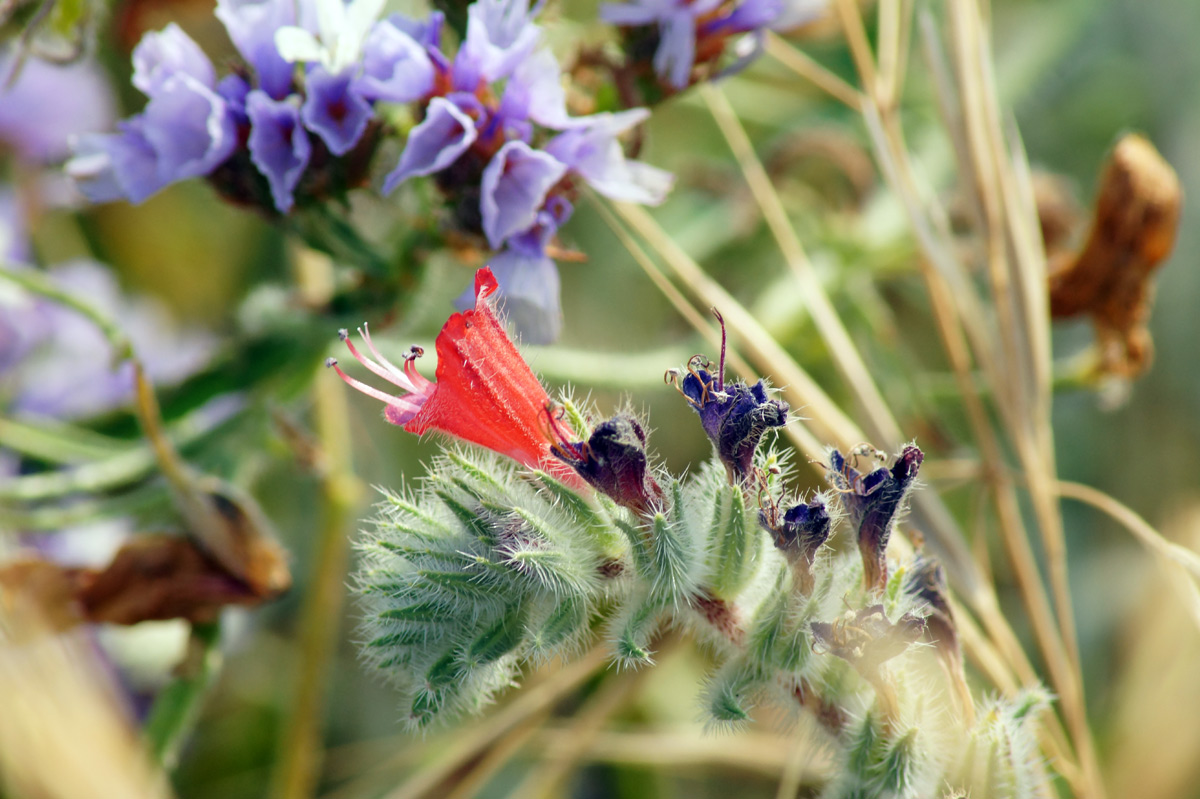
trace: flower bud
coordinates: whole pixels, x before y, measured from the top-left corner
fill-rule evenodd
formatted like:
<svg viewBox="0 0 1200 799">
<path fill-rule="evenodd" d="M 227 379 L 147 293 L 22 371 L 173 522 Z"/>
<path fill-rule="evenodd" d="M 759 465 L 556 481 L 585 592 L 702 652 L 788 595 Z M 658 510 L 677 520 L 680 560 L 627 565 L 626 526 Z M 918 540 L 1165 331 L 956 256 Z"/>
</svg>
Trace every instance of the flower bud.
<svg viewBox="0 0 1200 799">
<path fill-rule="evenodd" d="M 646 435 L 641 425 L 631 414 L 618 414 L 594 427 L 587 441 L 569 442 L 562 435 L 558 425 L 553 425 L 561 440 L 552 447 L 553 454 L 574 469 L 588 484 L 639 515 L 644 515 L 661 502 L 663 492 L 651 475 L 646 452 Z"/>
<path fill-rule="evenodd" d="M 823 500 L 818 497 L 809 503 L 799 502 L 790 508 L 779 518 L 776 508 L 760 510 L 760 523 L 773 537 L 776 547 L 784 553 L 792 567 L 796 580 L 796 588 L 805 596 L 811 595 L 814 585 L 812 568 L 817 552 L 829 537 L 831 530 L 831 518 Z"/>
<path fill-rule="evenodd" d="M 860 472 L 856 467 L 860 452 L 850 454 L 855 467 L 836 449 L 831 451 L 827 479 L 838 491 L 851 528 L 856 531 L 858 545 L 863 561 L 865 583 L 868 588 L 884 589 L 887 582 L 886 548 L 896 520 L 902 511 L 923 459 L 923 452 L 913 444 L 904 448 L 890 469 L 882 466 L 867 473 Z M 882 454 L 872 453 L 870 457 L 882 459 Z"/>
<path fill-rule="evenodd" d="M 816 642 L 830 653 L 850 663 L 866 678 L 874 679 L 885 662 L 901 654 L 912 644 L 919 640 L 927 629 L 925 620 L 907 612 L 893 624 L 887 617 L 881 603 L 855 611 L 849 611 L 833 623 L 813 622 L 811 628 Z"/>
<path fill-rule="evenodd" d="M 725 345 L 723 319 L 713 310 L 722 325 L 722 341 L 721 354 L 715 373 L 707 370 L 714 365 L 705 357 L 698 355 L 690 359 L 686 375 L 679 381 L 679 389 L 700 417 L 703 428 L 716 447 L 718 455 L 729 471 L 731 481 L 742 482 L 751 474 L 754 456 L 763 434 L 771 427 L 781 427 L 786 424 L 789 406 L 781 400 L 769 398 L 766 382 L 762 380 L 751 386 L 741 381 L 726 385 L 724 379 Z M 672 381 L 680 376 L 679 370 L 670 370 L 667 380 Z"/>
</svg>

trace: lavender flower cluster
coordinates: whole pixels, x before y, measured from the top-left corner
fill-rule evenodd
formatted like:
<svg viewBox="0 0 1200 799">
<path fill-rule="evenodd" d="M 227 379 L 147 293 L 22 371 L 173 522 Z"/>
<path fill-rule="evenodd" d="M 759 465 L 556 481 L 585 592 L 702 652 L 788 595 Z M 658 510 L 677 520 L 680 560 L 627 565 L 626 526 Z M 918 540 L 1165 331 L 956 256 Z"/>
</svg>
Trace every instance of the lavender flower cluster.
<svg viewBox="0 0 1200 799">
<path fill-rule="evenodd" d="M 379 103 L 412 104 L 418 122 L 409 132 L 398 162 L 383 181 L 385 195 L 411 178 L 429 176 L 450 199 L 457 228 L 483 236 L 497 254 L 491 261 L 515 322 L 530 342 L 553 341 L 559 330 L 558 274 L 546 249 L 570 214 L 580 180 L 608 198 L 651 204 L 661 202 L 673 183 L 669 173 L 626 158 L 617 138 L 649 116 L 644 108 L 574 118 L 567 111 L 559 64 L 541 43 L 542 33 L 528 0 L 480 0 L 469 7 L 466 35 L 453 57 L 441 49 L 442 14 L 421 21 L 394 14 L 380 20 L 384 0 L 218 0 L 217 13 L 248 67 L 218 80 L 211 60 L 176 24 L 145 36 L 135 50 L 133 84 L 149 98 L 143 112 L 120 123 L 117 133 L 80 136 L 68 170 L 92 201 L 142 201 L 173 182 L 205 175 L 225 197 L 287 213 L 296 205 L 323 199 L 330 186 L 351 187 L 363 182 L 382 133 L 389 133 Z"/>
</svg>

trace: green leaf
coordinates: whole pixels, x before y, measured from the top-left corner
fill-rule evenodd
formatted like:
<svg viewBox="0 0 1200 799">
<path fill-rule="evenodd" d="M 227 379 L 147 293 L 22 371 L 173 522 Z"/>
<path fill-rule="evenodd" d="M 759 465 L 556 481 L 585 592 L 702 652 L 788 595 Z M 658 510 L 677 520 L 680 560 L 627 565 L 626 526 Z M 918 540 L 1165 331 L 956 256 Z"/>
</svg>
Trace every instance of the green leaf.
<svg viewBox="0 0 1200 799">
<path fill-rule="evenodd" d="M 621 667 L 628 668 L 653 664 L 652 653 L 649 649 L 650 640 L 657 630 L 665 607 L 645 596 L 639 601 L 635 600 L 626 608 L 621 618 L 617 620 L 617 631 L 614 641 L 614 658 Z"/>
<path fill-rule="evenodd" d="M 524 636 L 524 625 L 526 614 L 522 605 L 517 605 L 509 608 L 507 613 L 494 625 L 473 641 L 466 650 L 464 661 L 474 668 L 495 662 L 519 646 Z"/>
<path fill-rule="evenodd" d="M 685 603 L 696 587 L 692 578 L 693 568 L 697 554 L 694 542 L 688 540 L 683 534 L 685 528 L 681 524 L 669 522 L 666 516 L 660 513 L 653 518 L 653 531 L 649 540 L 650 556 L 648 566 L 652 597 L 659 601 L 677 604 Z"/>
<path fill-rule="evenodd" d="M 739 488 L 726 485 L 721 488 L 715 502 L 710 529 L 711 554 L 709 560 L 712 577 L 711 591 L 716 597 L 728 601 L 733 600 L 753 575 L 762 543 L 762 534 L 756 523 L 748 519 L 743 496 Z"/>
<path fill-rule="evenodd" d="M 444 490 L 435 490 L 435 494 L 442 502 L 463 525 L 468 533 L 482 542 L 494 546 L 496 542 L 495 531 L 492 527 L 489 520 L 482 517 L 479 511 L 473 509 L 464 504 L 450 492 Z"/>
<path fill-rule="evenodd" d="M 610 557 L 617 557 L 625 550 L 621 542 L 621 537 L 607 516 L 584 497 L 546 472 L 538 471 L 534 473 L 538 480 L 557 502 L 558 507 L 562 508 L 585 534 L 594 540 L 602 553 Z"/>
<path fill-rule="evenodd" d="M 404 606 L 389 608 L 375 615 L 379 619 L 393 621 L 422 622 L 439 622 L 445 619 L 450 611 L 440 603 L 428 601 Z"/>
<path fill-rule="evenodd" d="M 587 603 L 580 597 L 567 597 L 555 603 L 551 612 L 540 624 L 535 625 L 531 633 L 531 644 L 536 653 L 544 657 L 549 656 L 555 648 L 570 640 L 587 626 L 588 618 Z"/>
<path fill-rule="evenodd" d="M 455 651 L 449 651 L 433 663 L 426 672 L 425 677 L 429 686 L 435 689 L 442 688 L 460 681 L 465 675 L 466 669 Z"/>
<path fill-rule="evenodd" d="M 731 662 L 724 665 L 715 675 L 706 692 L 708 711 L 713 721 L 724 723 L 739 723 L 750 720 L 751 695 L 755 687 L 755 681 L 742 662 Z"/>
</svg>

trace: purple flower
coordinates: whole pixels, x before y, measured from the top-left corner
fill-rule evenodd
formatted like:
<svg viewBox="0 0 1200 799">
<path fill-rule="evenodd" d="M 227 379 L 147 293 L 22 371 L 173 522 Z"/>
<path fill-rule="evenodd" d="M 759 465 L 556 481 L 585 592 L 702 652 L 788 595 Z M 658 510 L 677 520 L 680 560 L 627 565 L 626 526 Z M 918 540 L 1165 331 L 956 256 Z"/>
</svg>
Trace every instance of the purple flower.
<svg viewBox="0 0 1200 799">
<path fill-rule="evenodd" d="M 247 111 L 251 124 L 248 146 L 253 163 L 268 180 L 275 206 L 282 213 L 288 212 L 294 203 L 293 192 L 309 162 L 311 147 L 308 136 L 301 123 L 300 112 L 295 103 L 284 100 L 273 100 L 264 91 L 256 90 L 248 94 Z"/>
<path fill-rule="evenodd" d="M 171 24 L 164 31 L 146 36 L 134 51 L 134 84 L 150 97 L 143 113 L 119 124 L 118 134 L 85 135 L 76 142 L 73 159 L 66 166 L 68 174 L 74 177 L 83 193 L 96 203 L 124 198 L 139 203 L 172 182 L 209 173 L 230 156 L 237 145 L 236 121 L 224 97 L 214 90 L 215 75 L 210 61 L 179 27 Z"/>
<path fill-rule="evenodd" d="M 720 10 L 724 0 L 635 0 L 631 3 L 603 5 L 600 16 L 606 21 L 621 26 L 656 26 L 659 40 L 652 63 L 656 74 L 676 90 L 682 90 L 690 84 L 697 51 L 711 54 L 713 39 L 718 41 L 717 53 L 722 52 L 724 38 L 743 33 L 753 33 L 756 37 L 755 48 L 722 73 L 727 74 L 743 67 L 757 55 L 765 28 L 775 23 L 783 11 L 784 0 L 744 0 L 731 10 Z"/>
<path fill-rule="evenodd" d="M 611 24 L 622 26 L 657 26 L 659 30 L 659 43 L 652 62 L 656 73 L 676 89 L 687 88 L 695 58 L 696 38 L 696 19 L 716 9 L 723 0 L 637 0 L 626 4 L 605 4 L 600 9 L 601 18 Z"/>
<path fill-rule="evenodd" d="M 20 157 L 32 162 L 47 162 L 59 160 L 70 153 L 69 138 L 79 133 L 111 126 L 114 115 L 111 90 L 94 63 L 82 62 L 67 66 L 54 65 L 36 58 L 29 58 L 23 65 L 15 83 L 8 85 L 0 81 L 0 141 Z M 0 57 L 0 75 L 9 76 L 12 59 Z"/>
<path fill-rule="evenodd" d="M 124 198 L 140 204 L 167 184 L 159 177 L 156 154 L 153 147 L 142 133 L 144 120 L 139 116 L 118 124 L 119 133 L 113 134 L 85 134 L 76 141 L 73 158 L 65 165 L 66 173 L 75 180 L 79 189 L 91 202 L 109 202 Z"/>
<path fill-rule="evenodd" d="M 510 141 L 499 150 L 484 170 L 481 183 L 481 209 L 484 231 L 491 245 L 497 249 L 512 235 L 527 229 L 533 225 L 550 189 L 561 180 L 567 170 L 566 166 L 549 154 L 536 150 L 521 141 Z"/>
<path fill-rule="evenodd" d="M 720 373 L 711 374 L 694 361 L 682 381 L 681 390 L 699 416 L 704 430 L 715 446 L 719 457 L 726 466 L 731 476 L 739 481 L 745 480 L 752 472 L 754 456 L 763 435 L 769 427 L 780 427 L 786 424 L 789 407 L 784 401 L 769 398 L 765 382 L 761 380 L 752 386 L 740 381 L 733 384 L 725 384 Z"/>
<path fill-rule="evenodd" d="M 178 73 L 161 84 L 144 109 L 142 134 L 156 153 L 158 178 L 165 184 L 184 179 L 208 174 L 231 154 L 237 145 L 237 133 L 225 101 L 213 90 L 187 74 Z"/>
<path fill-rule="evenodd" d="M 550 198 L 537 214 L 536 221 L 528 230 L 509 238 L 505 249 L 490 259 L 489 264 L 499 285 L 499 298 L 503 305 L 508 319 L 525 343 L 548 344 L 556 340 L 561 332 L 560 282 L 556 264 L 546 253 L 546 247 L 573 212 L 571 204 L 564 198 L 557 196 Z M 461 310 L 471 307 L 474 292 L 469 286 L 457 299 L 455 305 Z"/>
<path fill-rule="evenodd" d="M 175 23 L 171 23 L 164 30 L 146 34 L 133 51 L 134 73 L 132 79 L 133 85 L 148 96 L 152 97 L 159 93 L 165 83 L 180 75 L 187 75 L 203 86 L 212 89 L 215 83 L 215 73 L 212 63 L 195 42 Z"/>
<path fill-rule="evenodd" d="M 399 14 L 392 14 L 386 21 L 401 31 L 430 51 L 439 51 L 441 32 L 445 17 L 441 11 L 433 11 L 425 21 L 419 20 Z"/>
<path fill-rule="evenodd" d="M 288 95 L 291 90 L 294 68 L 280 54 L 275 45 L 275 33 L 279 28 L 296 24 L 296 5 L 294 0 L 218 0 L 215 14 L 221 20 L 242 57 L 254 68 L 260 88 L 276 101 Z"/>
<path fill-rule="evenodd" d="M 91 321 L 72 310 L 41 300 L 29 300 L 24 312 L 23 329 L 37 331 L 37 340 L 21 361 L 2 375 L 12 388 L 13 410 L 63 418 L 85 417 L 109 410 L 133 397 L 133 376 L 128 364 L 113 372 L 112 355 L 108 342 Z M 201 331 L 179 329 L 160 305 L 146 298 L 123 296 L 112 272 L 97 263 L 82 261 L 56 267 L 49 275 L 63 290 L 85 299 L 118 323 L 134 344 L 152 379 L 161 383 L 177 382 L 205 363 L 213 350 L 213 339 Z"/>
<path fill-rule="evenodd" d="M 357 79 L 356 89 L 366 99 L 401 103 L 407 103 L 422 99 L 432 92 L 436 72 L 425 46 L 389 21 L 377 22 L 368 35 L 364 44 L 362 75 Z"/>
<path fill-rule="evenodd" d="M 384 194 L 389 193 L 410 177 L 434 174 L 451 165 L 474 143 L 478 135 L 474 119 L 464 111 L 464 106 L 482 114 L 482 108 L 472 95 L 451 95 L 450 98 L 435 97 L 429 103 L 424 120 L 411 130 L 398 165 L 385 179 Z"/>
<path fill-rule="evenodd" d="M 518 121 L 531 120 L 545 127 L 558 130 L 587 124 L 587 118 L 573 118 L 567 113 L 565 95 L 561 80 L 561 70 L 557 61 L 549 50 L 539 50 L 520 63 L 506 84 L 497 115 L 503 121 Z"/>
<path fill-rule="evenodd" d="M 867 473 L 858 471 L 858 455 L 852 456 L 853 466 L 836 448 L 830 452 L 827 479 L 837 489 L 851 529 L 855 531 L 864 566 L 864 577 L 868 588 L 884 589 L 887 581 L 886 549 L 897 518 L 902 512 L 923 460 L 923 454 L 917 446 L 909 445 L 903 449 L 890 469 L 882 465 Z"/>
<path fill-rule="evenodd" d="M 699 31 L 700 35 L 721 34 L 725 35 L 759 31 L 773 24 L 783 11 L 783 0 L 743 0 L 732 12 L 724 16 L 719 16 L 701 25 Z"/>
<path fill-rule="evenodd" d="M 646 451 L 646 435 L 640 423 L 632 415 L 623 413 L 597 424 L 586 441 L 572 442 L 555 425 L 555 431 L 561 439 L 551 449 L 552 453 L 575 470 L 587 483 L 619 504 L 642 516 L 658 508 L 662 501 L 662 489 L 654 479 Z"/>
<path fill-rule="evenodd" d="M 541 29 L 531 21 L 541 6 L 530 9 L 528 0 L 476 0 L 468 9 L 467 34 L 454 62 L 455 88 L 466 91 L 473 91 L 480 80 L 490 82 L 509 77 L 520 63 L 530 55 L 540 39 Z"/>
<path fill-rule="evenodd" d="M 793 569 L 797 589 L 805 596 L 811 595 L 814 587 L 814 578 L 812 570 L 819 549 L 828 540 L 833 522 L 823 500 L 819 495 L 810 502 L 798 502 L 784 512 L 780 519 L 777 506 L 770 504 L 764 505 L 759 515 L 760 525 L 772 534 L 775 545 L 786 557 Z"/>
<path fill-rule="evenodd" d="M 362 136 L 372 115 L 371 105 L 353 90 L 353 70 L 348 70 L 332 76 L 321 66 L 314 66 L 308 72 L 306 82 L 307 96 L 302 109 L 302 115 L 305 125 L 320 137 L 335 155 L 342 155 L 352 149 Z"/>
<path fill-rule="evenodd" d="M 634 109 L 616 114 L 602 113 L 583 119 L 581 126 L 565 131 L 547 143 L 545 150 L 580 175 L 598 192 L 612 199 L 654 205 L 662 202 L 672 186 L 673 177 L 670 173 L 640 162 L 626 159 L 617 136 L 647 118 L 650 113 L 645 109 Z"/>
</svg>

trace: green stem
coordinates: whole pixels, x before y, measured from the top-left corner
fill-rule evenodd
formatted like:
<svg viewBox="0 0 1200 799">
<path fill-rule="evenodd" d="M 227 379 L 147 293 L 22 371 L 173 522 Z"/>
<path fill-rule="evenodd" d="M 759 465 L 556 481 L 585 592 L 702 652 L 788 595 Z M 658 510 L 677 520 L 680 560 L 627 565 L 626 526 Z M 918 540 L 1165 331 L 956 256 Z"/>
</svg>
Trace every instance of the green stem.
<svg viewBox="0 0 1200 799">
<path fill-rule="evenodd" d="M 153 448 L 142 444 L 106 458 L 67 469 L 38 473 L 9 480 L 0 485 L 0 500 L 31 502 L 62 497 L 70 494 L 108 491 L 122 487 L 142 479 L 153 471 L 157 463 Z M 44 435 L 33 426 L 0 417 L 0 443 L 15 450 L 39 457 L 47 457 L 51 451 L 66 454 L 82 453 L 83 449 L 78 447 L 62 449 L 60 441 L 52 447 Z M 206 414 L 201 410 L 187 415 L 170 426 L 171 439 L 178 447 L 186 447 L 203 439 L 230 421 L 224 420 L 218 424 L 205 423 Z"/>
<path fill-rule="evenodd" d="M 76 311 L 95 323 L 113 347 L 115 363 L 134 358 L 132 346 L 128 338 L 112 320 L 86 302 L 60 289 L 41 272 L 32 268 L 20 268 L 15 264 L 5 261 L 0 268 L 0 278 L 4 278 L 40 296 L 44 297 Z"/>
<path fill-rule="evenodd" d="M 349 411 L 342 383 L 319 376 L 313 384 L 316 431 L 321 446 L 324 507 L 314 569 L 300 617 L 299 663 L 290 704 L 291 712 L 281 737 L 279 758 L 273 778 L 271 796 L 277 799 L 299 799 L 315 794 L 322 757 L 322 737 L 328 678 L 338 637 L 345 592 L 349 534 L 353 528 L 360 487 L 353 473 L 350 442 Z M 324 284 L 329 264 L 312 257 L 312 253 L 300 252 L 297 261 L 298 283 L 303 293 Z"/>
<path fill-rule="evenodd" d="M 197 721 L 203 700 L 219 669 L 222 660 L 219 646 L 220 634 L 220 622 L 192 625 L 186 660 L 181 668 L 183 672 L 163 689 L 155 700 L 145 727 L 144 733 L 154 758 L 167 769 L 173 769 L 177 762 L 180 748 Z"/>
</svg>

